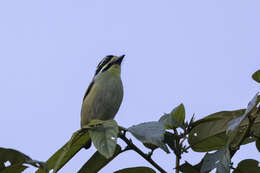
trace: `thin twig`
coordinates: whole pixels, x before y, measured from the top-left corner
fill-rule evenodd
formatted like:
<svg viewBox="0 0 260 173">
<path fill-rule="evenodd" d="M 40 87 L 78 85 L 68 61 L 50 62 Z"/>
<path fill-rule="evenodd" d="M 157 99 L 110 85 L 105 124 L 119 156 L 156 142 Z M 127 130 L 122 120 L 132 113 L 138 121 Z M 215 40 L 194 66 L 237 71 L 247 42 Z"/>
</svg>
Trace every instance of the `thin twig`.
<svg viewBox="0 0 260 173">
<path fill-rule="evenodd" d="M 182 146 L 185 140 L 188 138 L 187 135 L 185 135 L 180 142 L 181 147 Z"/>
<path fill-rule="evenodd" d="M 151 157 L 150 157 L 139 149 L 136 145 L 133 144 L 131 140 L 130 140 L 121 132 L 119 132 L 119 138 L 121 138 L 129 147 L 130 148 L 136 152 L 151 164 L 159 171 L 162 173 L 167 173 L 164 169 L 160 167 L 157 163 L 153 161 Z"/>
<path fill-rule="evenodd" d="M 180 159 L 180 158 L 176 153 L 176 163 L 175 161 L 176 167 L 175 165 L 176 169 L 176 173 L 179 173 Z M 176 139 L 176 142 L 178 147 L 176 148 L 179 148 L 180 144 L 180 139 L 178 139 L 180 138 Z M 179 135 L 177 129 L 173 129 L 173 130 L 175 134 L 175 135 Z"/>
<path fill-rule="evenodd" d="M 179 173 L 180 159 L 180 157 L 176 155 L 176 173 Z"/>
<path fill-rule="evenodd" d="M 191 145 L 188 146 L 183 149 L 185 151 L 186 151 L 191 148 Z"/>
</svg>

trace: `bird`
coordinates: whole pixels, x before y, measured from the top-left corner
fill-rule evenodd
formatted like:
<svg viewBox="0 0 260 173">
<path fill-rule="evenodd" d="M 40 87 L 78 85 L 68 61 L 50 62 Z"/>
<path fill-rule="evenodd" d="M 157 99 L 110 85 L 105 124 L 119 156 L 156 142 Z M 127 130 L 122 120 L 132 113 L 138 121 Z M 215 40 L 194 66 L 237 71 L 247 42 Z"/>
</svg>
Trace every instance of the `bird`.
<svg viewBox="0 0 260 173">
<path fill-rule="evenodd" d="M 122 102 L 123 98 L 123 86 L 121 78 L 121 64 L 125 56 L 125 55 L 120 56 L 108 55 L 102 59 L 97 66 L 95 72 L 94 76 L 85 93 L 82 104 L 81 111 L 81 128 L 89 124 L 91 120 L 110 120 L 114 118 L 118 111 Z M 87 150 L 91 145 L 91 141 L 84 146 Z"/>
</svg>

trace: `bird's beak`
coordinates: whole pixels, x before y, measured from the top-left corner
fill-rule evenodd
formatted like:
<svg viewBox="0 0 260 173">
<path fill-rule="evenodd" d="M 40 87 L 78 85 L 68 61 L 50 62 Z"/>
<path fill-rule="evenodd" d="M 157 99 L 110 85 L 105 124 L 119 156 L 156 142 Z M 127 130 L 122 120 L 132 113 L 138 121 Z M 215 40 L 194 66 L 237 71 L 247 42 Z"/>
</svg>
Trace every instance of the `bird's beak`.
<svg viewBox="0 0 260 173">
<path fill-rule="evenodd" d="M 126 55 L 123 55 L 119 57 L 118 58 L 115 62 L 117 64 L 121 65 L 122 61 L 125 56 Z"/>
</svg>

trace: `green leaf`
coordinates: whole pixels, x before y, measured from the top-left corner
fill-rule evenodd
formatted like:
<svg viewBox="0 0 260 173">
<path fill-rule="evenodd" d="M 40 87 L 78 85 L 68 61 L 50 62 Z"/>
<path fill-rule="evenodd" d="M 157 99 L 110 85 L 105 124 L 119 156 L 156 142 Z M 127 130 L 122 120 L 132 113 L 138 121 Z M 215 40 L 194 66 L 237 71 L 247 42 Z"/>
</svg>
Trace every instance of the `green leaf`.
<svg viewBox="0 0 260 173">
<path fill-rule="evenodd" d="M 258 93 L 256 93 L 252 100 L 249 102 L 246 110 L 244 114 L 243 115 L 231 120 L 228 125 L 227 132 L 228 133 L 229 131 L 233 131 L 238 128 L 241 123 L 249 113 L 253 112 L 252 111 L 256 106 L 257 105 Z"/>
<path fill-rule="evenodd" d="M 156 173 L 156 170 L 155 172 L 152 168 L 146 167 L 134 167 L 130 168 L 127 168 L 119 170 L 113 173 Z"/>
<path fill-rule="evenodd" d="M 114 154 L 111 158 L 107 159 L 97 151 L 91 157 L 81 168 L 78 172 L 79 173 L 96 173 L 98 172 L 111 161 L 122 152 L 121 148 L 118 144 L 116 147 L 116 149 Z"/>
<path fill-rule="evenodd" d="M 185 163 L 179 166 L 179 170 L 183 173 L 201 173 L 200 170 L 202 165 L 202 161 L 199 163 L 195 165 L 194 166 L 189 163 L 185 161 Z"/>
<path fill-rule="evenodd" d="M 256 108 L 258 97 L 258 92 L 248 104 L 247 108 L 244 114 L 236 118 L 229 121 L 227 130 L 226 131 L 229 138 L 227 143 L 229 144 L 231 143 L 230 147 L 233 148 L 237 148 L 243 138 L 248 128 L 249 127 L 242 128 L 244 129 L 239 128 L 240 125 L 242 121 L 246 119 L 247 116 L 256 116 L 252 113 L 253 111 L 254 110 L 256 110 Z M 254 111 L 255 113 L 257 111 Z"/>
<path fill-rule="evenodd" d="M 202 167 L 201 168 L 201 172 L 205 172 L 210 171 L 215 168 L 217 168 L 217 171 L 215 172 L 224 173 L 229 173 L 230 171 L 230 155 L 228 147 L 224 147 L 219 150 L 213 153 L 207 153 L 204 158 L 203 161 Z"/>
<path fill-rule="evenodd" d="M 226 133 L 226 130 L 228 126 L 229 121 L 238 117 L 244 114 L 245 113 L 245 109 L 240 109 L 242 110 L 227 111 L 223 111 L 212 114 L 208 116 L 193 123 L 193 128 L 189 134 L 188 142 L 193 150 L 199 152 L 205 152 L 215 150 L 217 150 L 222 147 L 227 143 L 228 139 L 228 137 Z M 260 134 L 260 115 L 258 114 L 252 128 L 252 132 L 256 135 Z M 249 123 L 247 119 L 244 119 L 241 123 L 239 127 L 239 132 L 240 130 L 243 134 Z M 246 138 L 245 143 L 242 144 L 244 144 L 255 141 L 254 137 L 253 139 Z"/>
<path fill-rule="evenodd" d="M 23 164 L 29 164 L 33 166 L 41 169 L 41 170 L 46 172 L 47 170 L 46 163 L 31 159 L 30 157 L 24 154 L 23 153 L 13 149 L 3 148 L 0 147 L 0 171 L 1 173 L 10 172 L 17 172 L 17 173 L 21 172 L 28 167 Z M 10 163 L 10 165 L 6 166 L 5 165 L 6 161 Z"/>
<path fill-rule="evenodd" d="M 164 114 L 159 120 L 160 123 L 163 124 L 166 129 L 173 129 L 181 126 L 181 124 L 170 115 L 172 114 Z"/>
<path fill-rule="evenodd" d="M 260 70 L 256 71 L 252 76 L 252 77 L 256 82 L 260 83 Z"/>
<path fill-rule="evenodd" d="M 90 140 L 89 134 L 83 130 L 79 130 L 73 134 L 70 140 L 61 148 L 48 159 L 46 163 L 47 163 L 48 170 L 55 169 L 55 171 L 57 171 L 63 167 L 81 148 Z M 35 172 L 38 173 L 43 173 L 45 172 L 39 169 Z"/>
<path fill-rule="evenodd" d="M 179 122 L 179 124 L 183 124 L 185 119 L 185 109 L 183 104 L 180 104 L 180 105 L 173 109 L 171 113 L 170 114 L 173 118 Z"/>
<path fill-rule="evenodd" d="M 163 142 L 164 140 L 164 136 L 165 130 L 164 125 L 158 122 L 154 121 L 153 122 L 149 122 L 143 123 L 136 125 L 132 126 L 126 130 L 128 130 L 134 136 L 143 143 L 150 143 L 155 145 L 159 147 L 165 151 L 165 152 L 169 153 L 169 151 L 167 147 Z"/>
<path fill-rule="evenodd" d="M 255 143 L 257 149 L 260 153 L 260 139 L 258 138 Z"/>
<path fill-rule="evenodd" d="M 4 170 L 0 171 L 0 173 L 20 173 L 22 172 L 27 168 L 29 167 L 25 166 L 24 166 L 20 164 L 16 165 L 14 165 L 6 167 Z"/>
<path fill-rule="evenodd" d="M 185 117 L 185 109 L 183 104 L 180 104 L 180 105 L 174 108 L 171 113 L 167 114 L 164 114 L 159 120 L 159 122 L 163 124 L 164 125 L 166 129 L 172 129 L 180 127 L 182 127 L 184 123 Z"/>
<path fill-rule="evenodd" d="M 95 127 L 89 130 L 89 133 L 94 145 L 99 152 L 108 159 L 108 158 L 112 157 L 115 151 L 117 142 L 117 137 L 119 130 L 116 121 L 112 120 L 107 120 L 109 121 L 105 121 L 100 125 Z"/>
<path fill-rule="evenodd" d="M 258 166 L 259 162 L 255 160 L 251 159 L 245 159 L 247 160 L 242 160 L 238 165 L 238 167 L 232 172 L 235 173 L 256 173 L 260 172 L 260 167 Z"/>
</svg>

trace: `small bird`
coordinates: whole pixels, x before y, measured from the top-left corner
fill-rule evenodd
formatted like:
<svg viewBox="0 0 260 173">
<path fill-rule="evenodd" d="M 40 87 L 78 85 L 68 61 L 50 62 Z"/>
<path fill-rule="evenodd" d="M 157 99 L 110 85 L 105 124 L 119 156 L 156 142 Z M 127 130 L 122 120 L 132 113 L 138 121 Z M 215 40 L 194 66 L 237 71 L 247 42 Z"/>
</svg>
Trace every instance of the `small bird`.
<svg viewBox="0 0 260 173">
<path fill-rule="evenodd" d="M 95 74 L 92 81 L 89 86 L 84 96 L 82 105 L 81 114 L 81 129 L 91 121 L 95 119 L 100 120 L 108 120 L 113 119 L 118 111 L 123 99 L 123 87 L 120 75 L 121 73 L 121 64 L 123 59 L 125 55 L 119 56 L 119 57 L 112 55 L 108 55 L 99 63 L 96 69 Z M 91 145 L 91 141 L 90 143 L 89 145 Z"/>
</svg>

